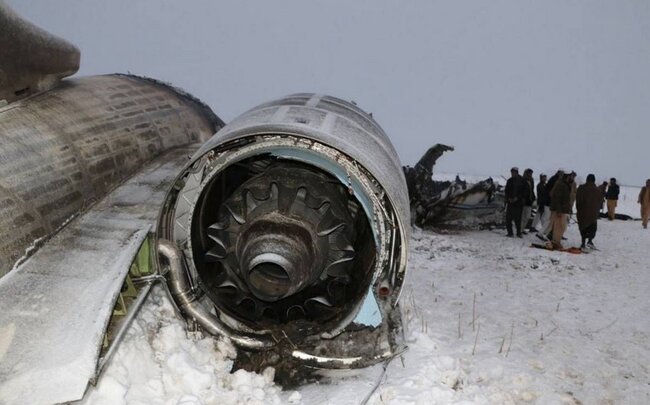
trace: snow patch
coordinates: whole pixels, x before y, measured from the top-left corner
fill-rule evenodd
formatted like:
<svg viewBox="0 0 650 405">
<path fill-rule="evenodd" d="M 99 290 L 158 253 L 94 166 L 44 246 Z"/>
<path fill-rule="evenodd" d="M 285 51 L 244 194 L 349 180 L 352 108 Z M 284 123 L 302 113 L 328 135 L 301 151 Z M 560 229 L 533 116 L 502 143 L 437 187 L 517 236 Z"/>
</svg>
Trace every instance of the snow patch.
<svg viewBox="0 0 650 405">
<path fill-rule="evenodd" d="M 14 338 L 15 334 L 15 323 L 10 324 L 5 326 L 0 327 L 0 362 L 2 359 L 6 353 Z"/>
<path fill-rule="evenodd" d="M 230 374 L 236 350 L 230 343 L 210 337 L 194 340 L 188 338 L 183 321 L 177 318 L 164 290 L 156 286 L 127 333 L 124 340 L 109 363 L 97 386 L 89 389 L 81 404 L 241 404 L 279 404 L 283 402 L 280 395 L 281 389 L 273 383 L 274 371 L 271 367 L 260 374 L 240 370 Z M 294 399 L 299 401 L 299 394 L 291 393 Z"/>
</svg>

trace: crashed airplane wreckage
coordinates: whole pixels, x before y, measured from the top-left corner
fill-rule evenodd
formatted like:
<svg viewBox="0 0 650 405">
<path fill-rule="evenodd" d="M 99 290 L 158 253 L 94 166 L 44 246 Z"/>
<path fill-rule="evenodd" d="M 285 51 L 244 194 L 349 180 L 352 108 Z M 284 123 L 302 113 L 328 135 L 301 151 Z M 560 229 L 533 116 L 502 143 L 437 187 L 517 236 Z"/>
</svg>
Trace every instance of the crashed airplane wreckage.
<svg viewBox="0 0 650 405">
<path fill-rule="evenodd" d="M 361 368 L 391 358 L 404 350 L 398 301 L 406 272 L 410 218 L 407 189 L 399 160 L 385 133 L 370 115 L 345 100 L 313 94 L 297 94 L 257 106 L 226 125 L 205 105 L 184 92 L 153 80 L 127 75 L 111 75 L 66 79 L 80 66 L 78 49 L 30 24 L 0 3 L 0 296 L 0 398 L 9 403 L 58 403 L 81 399 L 89 383 L 96 382 L 154 283 L 162 282 L 191 332 L 227 338 L 240 349 L 236 366 L 254 371 L 273 365 L 289 381 L 300 370 Z"/>
<path fill-rule="evenodd" d="M 503 223 L 504 195 L 502 187 L 489 178 L 474 184 L 469 184 L 458 177 L 453 181 L 433 181 L 433 167 L 438 159 L 447 151 L 454 151 L 453 147 L 441 144 L 437 144 L 429 148 L 414 167 L 404 166 L 404 173 L 406 178 L 410 202 L 412 221 L 415 225 L 425 228 L 451 226 L 479 226 Z"/>
</svg>

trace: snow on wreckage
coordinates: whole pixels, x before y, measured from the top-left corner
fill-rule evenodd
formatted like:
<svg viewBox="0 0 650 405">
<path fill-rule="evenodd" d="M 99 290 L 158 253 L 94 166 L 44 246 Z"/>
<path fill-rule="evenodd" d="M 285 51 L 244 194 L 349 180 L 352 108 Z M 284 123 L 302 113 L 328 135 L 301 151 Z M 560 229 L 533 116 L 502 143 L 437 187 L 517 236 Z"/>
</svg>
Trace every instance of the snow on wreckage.
<svg viewBox="0 0 650 405">
<path fill-rule="evenodd" d="M 378 363 L 404 351 L 398 300 L 405 275 L 409 235 L 409 203 L 399 160 L 385 133 L 371 116 L 352 104 L 333 97 L 302 93 L 258 106 L 226 126 L 207 106 L 181 91 L 154 80 L 122 75 L 112 75 L 60 80 L 78 70 L 79 52 L 75 47 L 31 25 L 0 3 L 2 50 L 0 92 L 0 150 L 1 270 L 0 293 L 0 403 L 57 403 L 81 399 L 89 383 L 97 380 L 154 283 L 163 281 L 190 332 L 226 337 L 240 349 L 235 367 L 258 371 L 268 366 L 276 367 L 276 376 L 288 382 L 305 377 L 301 372 L 325 368 L 356 368 Z"/>
<path fill-rule="evenodd" d="M 412 220 L 415 225 L 425 228 L 447 226 L 468 226 L 472 227 L 499 224 L 503 222 L 504 195 L 502 187 L 490 178 L 471 184 L 461 180 L 457 175 L 454 181 L 433 181 L 433 167 L 438 159 L 446 152 L 455 150 L 451 146 L 436 144 L 427 150 L 414 167 L 404 166 L 404 172 L 407 182 L 411 208 Z"/>
</svg>

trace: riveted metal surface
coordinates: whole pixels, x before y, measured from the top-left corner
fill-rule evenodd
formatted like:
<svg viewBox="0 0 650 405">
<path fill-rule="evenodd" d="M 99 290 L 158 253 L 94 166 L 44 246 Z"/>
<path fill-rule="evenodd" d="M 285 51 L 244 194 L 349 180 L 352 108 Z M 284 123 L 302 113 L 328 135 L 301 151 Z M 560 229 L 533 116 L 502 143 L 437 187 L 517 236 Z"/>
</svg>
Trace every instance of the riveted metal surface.
<svg viewBox="0 0 650 405">
<path fill-rule="evenodd" d="M 87 208 L 140 169 L 144 164 L 166 151 L 176 147 L 204 141 L 224 124 L 205 106 L 170 87 L 154 81 L 128 76 L 108 75 L 88 77 L 64 81 L 55 89 L 35 95 L 0 108 L 0 277 L 9 272 L 33 242 L 54 232 L 70 218 Z"/>
<path fill-rule="evenodd" d="M 0 280 L 0 330 L 5 350 L 0 353 L 0 404 L 39 404 L 64 403 L 81 399 L 89 380 L 96 375 L 97 362 L 107 325 L 126 276 L 148 234 L 155 229 L 155 220 L 168 188 L 194 147 L 174 149 L 141 168 L 136 175 L 113 190 L 94 206 L 71 221 L 28 260 Z"/>
</svg>

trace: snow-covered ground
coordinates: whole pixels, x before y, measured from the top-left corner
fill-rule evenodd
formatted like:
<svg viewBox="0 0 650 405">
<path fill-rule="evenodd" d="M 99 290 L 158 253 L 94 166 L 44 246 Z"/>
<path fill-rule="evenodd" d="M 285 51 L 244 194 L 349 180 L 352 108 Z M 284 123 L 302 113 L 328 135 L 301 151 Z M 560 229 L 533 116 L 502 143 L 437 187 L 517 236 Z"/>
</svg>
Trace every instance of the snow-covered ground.
<svg viewBox="0 0 650 405">
<path fill-rule="evenodd" d="M 514 404 L 523 403 L 556 404 L 650 404 L 650 308 L 650 271 L 646 251 L 650 238 L 650 230 L 643 230 L 639 221 L 600 221 L 596 244 L 601 250 L 577 255 L 529 248 L 533 235 L 523 239 L 504 238 L 504 231 L 473 231 L 442 233 L 415 230 L 411 243 L 410 271 L 402 298 L 409 351 L 389 364 L 380 386 L 370 398 L 368 404 Z M 268 403 L 357 404 L 365 399 L 382 375 L 381 365 L 304 386 L 295 391 L 282 391 L 271 382 L 271 369 L 261 375 L 240 371 L 228 374 L 234 350 L 230 345 L 207 338 L 197 341 L 187 338 L 164 293 L 156 290 L 138 318 L 96 389 L 87 394 L 86 404 L 152 403 L 157 404 Z M 580 244 L 577 226 L 569 226 L 567 246 Z"/>
<path fill-rule="evenodd" d="M 638 186 L 620 186 L 620 192 L 619 199 L 617 205 L 616 212 L 619 213 L 628 215 L 634 218 L 640 218 L 640 206 L 637 202 L 639 193 L 642 187 Z"/>
</svg>

